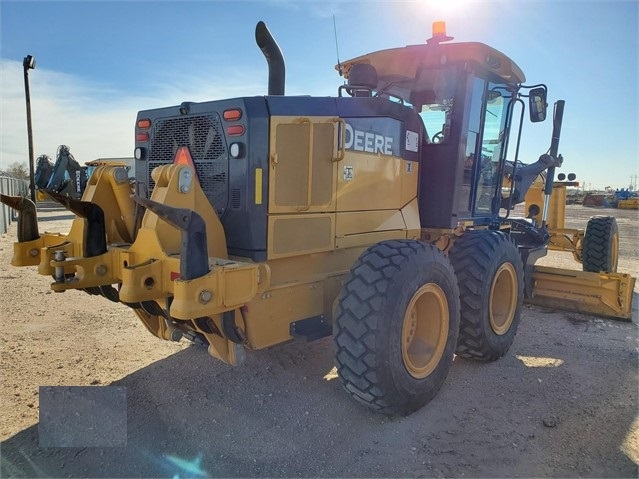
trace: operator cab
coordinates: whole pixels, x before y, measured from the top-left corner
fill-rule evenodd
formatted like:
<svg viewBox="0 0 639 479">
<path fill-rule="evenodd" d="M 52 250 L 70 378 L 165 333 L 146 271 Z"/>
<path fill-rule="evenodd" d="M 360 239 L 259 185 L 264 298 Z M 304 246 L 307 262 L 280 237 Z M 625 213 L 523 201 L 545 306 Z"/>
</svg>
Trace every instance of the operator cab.
<svg viewBox="0 0 639 479">
<path fill-rule="evenodd" d="M 359 96 L 352 83 L 362 83 L 363 77 L 368 80 L 367 88 L 375 78 L 377 84 L 370 89 L 373 96 L 386 97 L 412 107 L 421 120 L 419 200 L 420 220 L 423 228 L 453 228 L 461 222 L 482 225 L 496 224 L 501 209 L 505 203 L 502 199 L 502 180 L 505 174 L 506 157 L 514 107 L 517 102 L 521 103 L 519 91 L 526 78 L 520 68 L 505 55 L 482 43 L 444 43 L 450 40 L 441 22 L 436 22 L 431 39 L 425 44 L 379 51 L 353 59 L 340 65 L 350 84 L 343 87 L 353 96 Z M 535 96 L 530 120 L 539 122 L 545 118 L 545 88 Z M 351 73 L 357 81 L 351 81 Z"/>
</svg>

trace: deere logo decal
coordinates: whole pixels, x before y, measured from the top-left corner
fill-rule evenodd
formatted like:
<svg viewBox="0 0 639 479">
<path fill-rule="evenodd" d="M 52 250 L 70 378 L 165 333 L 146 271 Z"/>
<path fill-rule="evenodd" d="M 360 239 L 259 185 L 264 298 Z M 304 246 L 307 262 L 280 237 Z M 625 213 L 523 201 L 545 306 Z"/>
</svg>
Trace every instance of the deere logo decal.
<svg viewBox="0 0 639 479">
<path fill-rule="evenodd" d="M 400 156 L 399 145 L 399 138 L 401 129 L 399 121 L 389 118 L 349 118 L 345 120 L 346 124 L 345 131 L 345 148 L 349 150 L 386 155 Z"/>
</svg>

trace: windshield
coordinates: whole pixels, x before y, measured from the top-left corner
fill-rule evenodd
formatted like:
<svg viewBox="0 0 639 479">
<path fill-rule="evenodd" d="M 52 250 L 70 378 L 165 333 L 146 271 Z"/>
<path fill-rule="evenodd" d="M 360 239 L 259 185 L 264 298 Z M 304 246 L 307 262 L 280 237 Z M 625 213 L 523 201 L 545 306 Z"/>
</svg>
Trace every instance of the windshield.
<svg viewBox="0 0 639 479">
<path fill-rule="evenodd" d="M 478 190 L 476 208 L 476 212 L 490 213 L 492 209 L 492 200 L 495 195 L 498 181 L 498 167 L 504 143 L 504 134 L 506 115 L 506 109 L 508 102 L 498 91 L 493 89 L 495 85 L 491 83 L 488 87 L 483 119 L 484 124 L 480 155 L 481 161 L 479 172 Z"/>
</svg>

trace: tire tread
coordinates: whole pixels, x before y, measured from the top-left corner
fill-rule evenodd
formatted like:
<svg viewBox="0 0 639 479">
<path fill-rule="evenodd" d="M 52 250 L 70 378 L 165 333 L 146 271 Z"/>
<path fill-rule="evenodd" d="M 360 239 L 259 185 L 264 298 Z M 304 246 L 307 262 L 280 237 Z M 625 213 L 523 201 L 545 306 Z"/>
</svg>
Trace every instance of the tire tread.
<svg viewBox="0 0 639 479">
<path fill-rule="evenodd" d="M 372 246 L 362 254 L 353 266 L 342 287 L 338 299 L 338 311 L 334 325 L 335 362 L 339 377 L 344 388 L 353 398 L 372 409 L 385 414 L 406 414 L 418 408 L 398 402 L 393 393 L 388 391 L 378 371 L 380 366 L 378 336 L 381 325 L 380 312 L 390 299 L 389 292 L 396 277 L 406 262 L 416 255 L 426 250 L 440 256 L 450 268 L 450 278 L 454 280 L 453 268 L 443 254 L 429 245 L 411 240 L 389 240 Z"/>
<path fill-rule="evenodd" d="M 457 354 L 468 359 L 483 361 L 493 361 L 504 355 L 508 348 L 504 350 L 494 348 L 486 336 L 485 331 L 486 311 L 484 311 L 485 299 L 481 296 L 487 280 L 486 274 L 494 257 L 504 248 L 516 248 L 513 241 L 506 235 L 500 232 L 479 231 L 466 233 L 456 241 L 450 256 L 455 270 L 460 291 L 461 315 L 459 335 L 457 345 Z M 523 297 L 523 271 L 518 286 L 520 298 Z M 512 324 L 516 330 L 519 317 Z M 518 310 L 516 315 L 521 314 Z"/>
<path fill-rule="evenodd" d="M 611 272 L 614 268 L 612 255 L 611 251 L 613 236 L 617 231 L 616 218 L 609 216 L 595 216 L 591 217 L 587 225 L 583 241 L 582 252 L 582 258 L 583 270 L 587 272 Z"/>
</svg>

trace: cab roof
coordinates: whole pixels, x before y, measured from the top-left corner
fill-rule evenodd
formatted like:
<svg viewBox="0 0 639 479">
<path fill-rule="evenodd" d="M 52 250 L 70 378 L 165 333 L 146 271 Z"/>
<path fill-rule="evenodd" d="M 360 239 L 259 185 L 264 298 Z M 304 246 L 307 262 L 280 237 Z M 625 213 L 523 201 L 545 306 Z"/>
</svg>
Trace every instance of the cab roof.
<svg viewBox="0 0 639 479">
<path fill-rule="evenodd" d="M 371 53 L 343 62 L 335 67 L 339 72 L 340 66 L 344 77 L 348 78 L 349 72 L 354 64 L 370 64 L 376 69 L 378 78 L 377 90 L 384 88 L 385 92 L 409 101 L 411 92 L 419 91 L 429 88 L 428 81 L 429 75 L 423 75 L 428 71 L 444 65 L 462 62 L 471 62 L 484 69 L 497 75 L 506 83 L 514 86 L 525 82 L 525 76 L 523 72 L 515 62 L 499 51 L 482 43 L 476 42 L 440 43 L 429 40 L 426 44 L 414 45 L 403 47 L 383 50 Z"/>
</svg>

